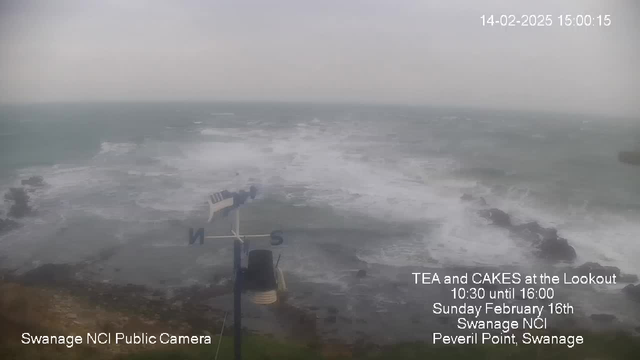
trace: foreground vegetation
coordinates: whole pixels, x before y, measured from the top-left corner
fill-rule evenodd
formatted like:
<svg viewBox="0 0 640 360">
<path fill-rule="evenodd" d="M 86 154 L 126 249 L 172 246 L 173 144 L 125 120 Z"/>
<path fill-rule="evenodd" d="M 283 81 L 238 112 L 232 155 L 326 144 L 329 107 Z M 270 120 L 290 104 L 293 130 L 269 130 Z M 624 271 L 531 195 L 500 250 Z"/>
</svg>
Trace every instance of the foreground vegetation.
<svg viewBox="0 0 640 360">
<path fill-rule="evenodd" d="M 570 349 L 563 345 L 549 346 L 435 346 L 424 343 L 408 343 L 381 347 L 365 348 L 338 346 L 323 346 L 313 347 L 287 344 L 263 337 L 254 336 L 249 338 L 244 346 L 243 359 L 248 360 L 343 359 L 384 360 L 465 359 L 486 360 L 515 359 L 521 360 L 536 359 L 557 360 L 572 359 L 632 359 L 636 360 L 640 358 L 640 338 L 620 334 L 595 334 L 586 337 L 584 345 Z M 216 346 L 204 346 L 145 352 L 119 357 L 124 360 L 186 360 L 213 359 Z M 233 359 L 232 338 L 224 337 L 218 359 Z"/>
<path fill-rule="evenodd" d="M 129 332 L 140 331 L 151 332 L 170 331 L 164 323 L 143 318 L 137 315 L 127 314 L 111 309 L 103 309 L 63 292 L 0 282 L 0 359 L 7 360 L 63 360 L 89 359 L 104 360 L 214 360 L 218 339 L 215 335 L 212 345 L 99 346 L 78 345 L 68 349 L 63 345 L 24 345 L 20 343 L 20 334 L 24 332 L 35 334 L 80 334 L 98 331 L 113 332 L 118 331 Z M 449 346 L 435 346 L 425 343 L 408 343 L 384 346 L 368 343 L 360 343 L 353 345 L 322 343 L 315 342 L 303 343 L 284 342 L 267 336 L 247 335 L 243 343 L 243 360 L 344 359 L 381 360 L 463 359 L 516 359 L 520 360 L 535 359 L 589 359 L 593 360 L 616 359 L 640 359 L 640 337 L 622 333 L 583 333 L 585 344 L 569 348 L 564 345 L 476 346 L 467 345 Z M 218 359 L 233 359 L 233 337 L 223 336 Z"/>
</svg>

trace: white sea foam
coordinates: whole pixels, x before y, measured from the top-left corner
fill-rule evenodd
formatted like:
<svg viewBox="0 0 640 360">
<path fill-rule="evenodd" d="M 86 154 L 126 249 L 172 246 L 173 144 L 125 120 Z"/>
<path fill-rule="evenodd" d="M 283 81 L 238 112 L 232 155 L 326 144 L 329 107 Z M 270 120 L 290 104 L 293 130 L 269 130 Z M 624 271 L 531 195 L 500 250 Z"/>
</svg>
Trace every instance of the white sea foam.
<svg viewBox="0 0 640 360">
<path fill-rule="evenodd" d="M 212 129 L 204 129 L 200 131 L 200 134 L 205 135 L 225 136 L 232 135 L 229 131 L 227 131 L 220 129 L 216 129 L 210 128 Z"/>
<path fill-rule="evenodd" d="M 124 155 L 132 151 L 136 148 L 136 144 L 130 143 L 121 143 L 101 142 L 101 149 L 98 155 L 103 155 L 107 154 L 119 156 L 117 155 Z"/>
<path fill-rule="evenodd" d="M 491 205 L 511 213 L 516 221 L 538 221 L 545 226 L 555 226 L 577 249 L 579 260 L 593 260 L 620 266 L 624 271 L 639 273 L 636 260 L 640 254 L 630 244 L 640 236 L 640 225 L 630 219 L 593 213 L 588 206 L 565 211 L 551 208 L 535 199 L 531 186 L 512 187 L 505 195 L 496 194 L 473 179 L 451 177 L 450 170 L 461 166 L 449 158 L 406 154 L 396 150 L 394 140 L 384 137 L 385 129 L 370 130 L 364 125 L 314 121 L 275 131 L 251 128 L 211 128 L 200 130 L 201 134 L 227 137 L 224 142 L 206 140 L 189 143 L 146 143 L 142 145 L 104 142 L 98 155 L 88 166 L 58 167 L 36 170 L 52 188 L 45 190 L 50 197 L 65 197 L 73 209 L 128 221 L 150 220 L 154 215 L 145 211 L 184 213 L 200 208 L 207 195 L 219 189 L 238 189 L 250 182 L 259 182 L 262 186 L 284 189 L 285 194 L 311 205 L 317 204 L 364 215 L 388 222 L 422 224 L 430 230 L 410 241 L 389 239 L 388 243 L 359 256 L 362 261 L 395 266 L 418 265 L 435 258 L 441 264 L 521 264 L 529 261 L 530 251 L 519 242 L 510 239 L 505 231 L 488 225 L 476 216 L 475 211 L 458 199 L 463 191 L 487 197 Z M 330 275 L 320 259 L 300 260 L 300 272 L 319 281 L 339 282 L 344 275 L 340 269 Z M 124 161 L 143 152 L 159 161 L 144 168 Z M 425 143 L 433 140 L 425 129 Z"/>
<path fill-rule="evenodd" d="M 221 143 L 213 142 L 184 145 L 183 156 L 162 158 L 167 165 L 177 168 L 185 188 L 164 198 L 167 205 L 181 208 L 191 206 L 213 189 L 234 186 L 238 183 L 237 170 L 245 178 L 263 179 L 267 185 L 281 185 L 306 189 L 304 194 L 307 204 L 317 204 L 377 217 L 385 221 L 414 222 L 427 222 L 439 225 L 436 231 L 419 243 L 410 245 L 421 247 L 412 249 L 392 246 L 384 250 L 384 263 L 407 264 L 407 254 L 413 251 L 429 251 L 446 263 L 513 263 L 522 259 L 509 254 L 515 247 L 506 235 L 483 224 L 475 224 L 475 217 L 467 213 L 459 200 L 461 190 L 475 186 L 475 181 L 451 179 L 443 175 L 454 165 L 449 159 L 396 158 L 363 154 L 359 148 L 377 147 L 363 139 L 367 136 L 360 128 L 345 126 L 334 129 L 313 126 L 297 126 L 293 129 L 270 136 L 256 136 L 256 131 L 236 129 L 232 131 L 237 141 Z M 496 245 L 505 251 L 495 252 Z M 390 145 L 381 143 L 381 147 Z"/>
</svg>

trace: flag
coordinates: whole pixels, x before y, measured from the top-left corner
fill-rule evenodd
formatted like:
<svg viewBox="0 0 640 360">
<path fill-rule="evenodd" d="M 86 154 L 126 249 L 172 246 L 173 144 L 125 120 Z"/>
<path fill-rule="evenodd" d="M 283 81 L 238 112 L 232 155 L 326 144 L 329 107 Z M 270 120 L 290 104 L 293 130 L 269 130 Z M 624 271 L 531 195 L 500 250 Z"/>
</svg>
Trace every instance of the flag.
<svg viewBox="0 0 640 360">
<path fill-rule="evenodd" d="M 210 211 L 208 222 L 211 222 L 214 217 L 222 212 L 226 209 L 228 209 L 225 213 L 229 211 L 234 205 L 234 198 L 233 194 L 226 190 L 211 194 L 208 200 Z"/>
</svg>

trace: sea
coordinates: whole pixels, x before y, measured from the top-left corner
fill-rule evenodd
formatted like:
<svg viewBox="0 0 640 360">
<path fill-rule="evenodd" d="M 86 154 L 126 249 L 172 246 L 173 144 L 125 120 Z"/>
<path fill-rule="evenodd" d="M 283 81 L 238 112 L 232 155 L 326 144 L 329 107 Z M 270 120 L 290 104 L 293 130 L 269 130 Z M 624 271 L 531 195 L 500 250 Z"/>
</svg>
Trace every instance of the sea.
<svg viewBox="0 0 640 360">
<path fill-rule="evenodd" d="M 28 190 L 34 214 L 19 220 L 24 226 L 0 236 L 0 266 L 22 272 L 47 263 L 96 262 L 94 277 L 99 281 L 137 284 L 168 289 L 229 281 L 233 248 L 230 240 L 206 240 L 204 245 L 188 245 L 188 229 L 204 227 L 207 235 L 228 233 L 232 219 L 220 219 L 208 225 L 207 196 L 215 192 L 247 190 L 251 184 L 258 188 L 258 197 L 240 208 L 242 233 L 265 233 L 282 229 L 286 242 L 273 249 L 288 280 L 293 300 L 305 306 L 334 303 L 347 318 L 365 321 L 363 327 L 392 329 L 401 310 L 408 318 L 429 310 L 428 299 L 412 299 L 420 290 L 397 285 L 411 280 L 414 269 L 470 268 L 484 267 L 517 269 L 522 272 L 553 266 L 536 258 L 531 244 L 512 238 L 508 231 L 491 225 L 477 214 L 477 204 L 460 200 L 463 193 L 484 198 L 489 205 L 509 213 L 514 223 L 535 222 L 554 228 L 577 250 L 575 265 L 590 261 L 619 267 L 624 273 L 640 274 L 640 168 L 618 163 L 617 152 L 634 148 L 640 139 L 640 120 L 598 116 L 432 107 L 266 103 L 109 103 L 99 104 L 0 105 L 0 190 L 2 194 L 31 176 L 42 176 L 45 186 Z M 591 311 L 612 311 L 601 302 L 591 306 L 583 293 L 575 300 Z M 359 269 L 368 272 L 363 280 L 354 276 Z M 296 284 L 307 290 L 296 297 Z M 7 215 L 9 203 L 5 201 L 2 218 Z"/>
</svg>

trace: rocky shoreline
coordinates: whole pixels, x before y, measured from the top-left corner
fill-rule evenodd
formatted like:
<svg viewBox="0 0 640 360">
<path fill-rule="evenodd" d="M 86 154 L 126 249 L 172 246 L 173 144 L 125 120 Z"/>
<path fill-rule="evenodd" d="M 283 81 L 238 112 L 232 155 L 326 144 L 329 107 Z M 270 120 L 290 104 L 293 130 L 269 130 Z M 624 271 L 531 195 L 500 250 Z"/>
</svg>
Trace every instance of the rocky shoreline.
<svg viewBox="0 0 640 360">
<path fill-rule="evenodd" d="M 461 196 L 461 201 L 472 202 L 484 208 L 478 211 L 479 216 L 489 220 L 492 225 L 508 230 L 512 237 L 526 241 L 532 248 L 535 255 L 541 259 L 552 263 L 573 263 L 577 257 L 576 249 L 570 245 L 569 240 L 559 236 L 556 228 L 545 228 L 535 221 L 521 224 L 514 224 L 509 214 L 498 208 L 489 208 L 485 199 L 481 197 L 477 198 L 469 194 L 465 194 Z M 595 262 L 587 262 L 579 266 L 570 269 L 573 274 L 584 276 L 590 274 L 605 276 L 616 275 L 618 283 L 628 283 L 622 291 L 635 301 L 640 302 L 640 285 L 635 285 L 639 280 L 638 275 L 624 273 L 616 266 L 604 266 Z"/>
<path fill-rule="evenodd" d="M 23 273 L 4 271 L 1 276 L 4 282 L 26 286 L 67 292 L 75 297 L 80 297 L 95 305 L 147 317 L 153 321 L 165 323 L 179 331 L 190 334 L 219 331 L 232 293 L 232 281 L 213 282 L 209 285 L 173 288 L 170 295 L 165 291 L 134 284 L 116 284 L 94 280 L 91 273 L 114 254 L 107 249 L 91 259 L 75 264 L 44 264 Z M 343 308 L 345 298 L 328 296 L 332 289 L 323 289 L 318 285 L 297 280 L 296 286 L 300 294 L 293 294 L 291 301 L 281 301 L 264 312 L 255 314 L 247 310 L 245 325 L 256 333 L 269 334 L 312 344 L 332 337 L 334 341 L 375 342 L 365 330 L 382 326 L 388 319 L 379 318 L 377 314 L 352 314 L 348 308 Z M 530 245 L 533 253 L 546 264 L 544 269 L 550 272 L 559 272 L 553 265 L 564 264 L 562 271 L 580 276 L 591 274 L 605 276 L 615 275 L 620 283 L 628 284 L 620 292 L 620 297 L 625 297 L 640 304 L 640 286 L 636 275 L 623 273 L 619 268 L 590 262 L 577 266 L 572 265 L 578 255 L 568 240 L 561 237 L 556 229 L 543 227 L 537 222 L 515 224 L 507 213 L 499 209 L 490 207 L 484 199 L 465 194 L 460 200 L 478 205 L 478 214 L 493 225 L 507 230 L 515 240 L 519 239 Z M 401 301 L 406 301 L 418 289 L 409 289 L 406 276 L 395 282 L 377 278 L 375 268 L 354 270 L 353 278 L 354 284 L 365 292 L 354 294 L 368 304 L 371 295 L 397 293 L 404 296 Z M 424 300 L 415 298 L 411 307 L 398 305 L 402 310 L 401 317 L 407 317 L 406 323 L 398 322 L 396 326 L 404 327 L 408 333 L 415 327 L 420 327 L 420 331 L 432 331 L 436 326 L 451 326 L 449 319 L 435 318 L 418 305 Z M 22 181 L 23 188 L 12 188 L 4 197 L 11 203 L 10 214 L 35 215 L 36 211 L 30 206 L 28 192 L 35 187 L 46 186 L 41 177 L 33 177 Z M 582 317 L 592 322 L 602 324 L 616 324 L 616 318 L 611 313 L 586 313 Z M 315 303 L 307 303 L 305 297 L 332 299 L 333 303 L 326 303 L 320 307 Z M 424 295 L 432 301 L 440 296 L 449 299 L 449 294 L 441 295 L 442 289 L 434 289 L 432 293 Z M 473 271 L 478 269 L 461 268 L 457 269 L 445 269 L 445 272 L 458 273 Z M 409 274 L 416 269 L 398 269 L 398 276 Z M 1 223 L 19 227 L 18 221 L 9 219 Z M 340 328 L 349 328 L 356 336 L 345 335 Z M 500 269 L 485 269 L 482 271 L 503 271 Z M 372 316 L 375 322 L 365 316 Z"/>
<path fill-rule="evenodd" d="M 4 201 L 11 204 L 7 213 L 7 218 L 3 219 L 0 217 L 0 235 L 7 232 L 17 229 L 22 226 L 19 222 L 13 219 L 19 219 L 26 216 L 35 215 L 35 211 L 29 204 L 30 199 L 28 192 L 41 187 L 45 186 L 44 179 L 40 176 L 33 176 L 29 178 L 21 180 L 21 185 L 24 187 L 18 187 L 10 188 L 4 195 Z M 4 214 L 0 211 L 0 216 Z"/>
</svg>

